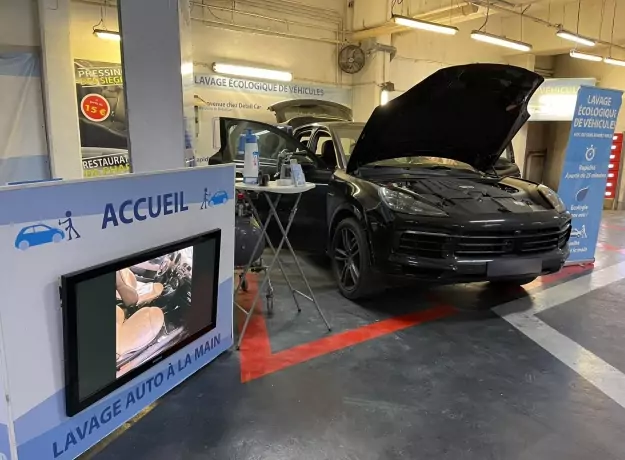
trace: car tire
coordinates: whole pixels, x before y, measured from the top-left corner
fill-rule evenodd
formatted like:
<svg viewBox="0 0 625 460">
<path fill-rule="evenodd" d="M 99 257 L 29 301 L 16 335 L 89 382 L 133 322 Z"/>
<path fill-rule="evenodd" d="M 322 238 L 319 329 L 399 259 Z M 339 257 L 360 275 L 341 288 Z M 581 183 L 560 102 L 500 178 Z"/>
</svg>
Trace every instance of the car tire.
<svg viewBox="0 0 625 460">
<path fill-rule="evenodd" d="M 30 245 L 27 240 L 24 240 L 20 242 L 18 246 L 20 250 L 25 251 L 28 249 L 29 249 Z"/>
<path fill-rule="evenodd" d="M 490 281 L 496 285 L 509 286 L 520 286 L 528 284 L 536 280 L 538 276 L 530 276 L 526 277 L 513 278 L 497 281 Z"/>
<path fill-rule="evenodd" d="M 341 221 L 337 226 L 332 237 L 331 252 L 333 274 L 341 294 L 348 299 L 354 300 L 373 295 L 383 287 L 378 280 L 374 280 L 374 273 L 372 268 L 369 248 L 365 232 L 359 223 L 353 218 L 348 218 Z"/>
<path fill-rule="evenodd" d="M 57 243 L 61 242 L 63 238 L 62 235 L 57 233 L 57 234 L 54 235 L 52 239 L 53 243 Z"/>
</svg>

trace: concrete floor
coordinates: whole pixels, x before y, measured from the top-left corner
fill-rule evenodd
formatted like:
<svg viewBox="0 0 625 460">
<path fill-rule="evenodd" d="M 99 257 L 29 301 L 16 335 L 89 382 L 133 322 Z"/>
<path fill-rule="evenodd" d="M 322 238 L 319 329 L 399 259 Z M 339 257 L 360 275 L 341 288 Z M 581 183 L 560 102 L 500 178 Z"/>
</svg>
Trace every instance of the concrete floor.
<svg viewBox="0 0 625 460">
<path fill-rule="evenodd" d="M 299 315 L 279 284 L 273 316 L 257 316 L 241 352 L 227 353 L 162 399 L 149 413 L 89 457 L 99 460 L 227 460 L 280 460 L 505 459 L 550 460 L 625 459 L 625 359 L 625 314 L 622 300 L 625 296 L 625 213 L 606 213 L 595 267 L 574 267 L 531 284 L 526 290 L 499 291 L 486 284 L 396 290 L 371 301 L 358 304 L 343 299 L 334 289 L 324 261 L 304 260 L 319 301 L 335 328 L 330 336 L 313 307 L 305 304 Z"/>
</svg>

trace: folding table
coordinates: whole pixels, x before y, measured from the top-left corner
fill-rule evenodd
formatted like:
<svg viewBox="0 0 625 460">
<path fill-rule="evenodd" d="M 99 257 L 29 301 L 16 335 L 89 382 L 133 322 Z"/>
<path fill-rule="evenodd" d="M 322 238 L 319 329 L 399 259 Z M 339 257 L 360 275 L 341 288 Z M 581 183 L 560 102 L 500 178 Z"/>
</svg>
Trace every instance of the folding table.
<svg viewBox="0 0 625 460">
<path fill-rule="evenodd" d="M 244 269 L 235 292 L 235 306 L 241 310 L 247 316 L 237 344 L 237 349 L 239 349 L 259 299 L 269 279 L 271 271 L 277 263 L 290 290 L 297 308 L 301 312 L 298 300 L 298 295 L 313 303 L 328 329 L 332 330 L 318 303 L 288 237 L 289 231 L 295 217 L 302 194 L 315 188 L 315 184 L 307 183 L 303 186 L 278 186 L 276 182 L 271 181 L 267 186 L 245 184 L 241 182 L 236 182 L 236 189 L 244 194 L 245 199 L 253 211 L 255 217 L 260 221 L 260 215 L 249 194 L 256 193 L 263 196 L 269 206 L 269 214 L 262 227 L 262 235 L 258 240 L 251 259 Z M 236 296 L 241 288 L 242 282 L 254 261 L 254 256 L 263 240 L 266 240 L 273 253 L 273 257 L 266 271 L 262 283 L 259 287 L 249 311 L 245 309 L 236 302 Z M 308 295 L 294 288 L 280 259 L 280 253 L 285 242 L 294 260 L 308 292 Z M 286 227 L 286 229 L 280 220 L 277 211 L 277 207 L 283 195 L 298 195 L 291 209 Z M 267 234 L 267 230 L 272 219 L 274 219 L 282 235 L 279 245 L 275 248 Z"/>
</svg>

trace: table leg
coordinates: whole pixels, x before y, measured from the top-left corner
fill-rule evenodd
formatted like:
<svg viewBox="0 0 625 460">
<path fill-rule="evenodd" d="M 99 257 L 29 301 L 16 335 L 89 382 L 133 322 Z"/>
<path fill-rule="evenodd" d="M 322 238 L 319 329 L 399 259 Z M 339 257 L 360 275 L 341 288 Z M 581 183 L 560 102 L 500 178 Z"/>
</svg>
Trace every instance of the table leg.
<svg viewBox="0 0 625 460">
<path fill-rule="evenodd" d="M 249 261 L 244 268 L 243 272 L 240 278 L 239 277 L 239 282 L 234 294 L 235 298 L 241 288 L 242 281 L 249 270 L 251 266 L 254 261 L 254 256 L 264 238 L 268 238 L 267 233 L 267 229 L 271 220 L 273 216 L 270 214 L 267 219 L 262 228 L 261 236 L 258 240 L 255 246 Z M 252 202 L 249 198 L 246 191 L 244 194 L 246 200 L 250 205 L 253 211 L 255 218 L 258 214 L 257 211 Z M 276 206 L 278 205 L 281 197 L 282 196 L 278 195 L 276 201 Z M 257 220 L 261 223 L 260 219 Z"/>
<path fill-rule="evenodd" d="M 298 299 L 296 295 L 296 291 L 291 283 L 280 259 L 278 259 L 279 268 L 291 292 L 298 311 L 301 312 L 301 307 L 300 307 Z M 246 201 L 248 202 L 252 210 L 254 216 L 257 221 L 261 222 L 260 216 L 256 208 L 253 203 L 249 197 L 246 192 L 245 197 Z M 265 230 L 264 236 L 275 258 L 276 256 L 276 250 L 271 240 L 266 231 Z M 270 212 L 267 220 L 270 221 L 273 217 L 273 213 Z M 276 208 L 279 202 L 279 197 L 275 203 Z"/>
<path fill-rule="evenodd" d="M 241 288 L 244 279 L 249 271 L 251 266 L 254 261 L 254 256 L 259 248 L 261 243 L 267 236 L 267 229 L 273 216 L 270 214 L 267 219 L 262 228 L 261 235 L 256 244 L 253 251 L 249 261 L 244 268 L 242 273 L 240 276 L 238 284 L 233 296 L 234 301 L 234 305 L 245 314 L 248 315 L 248 311 L 243 308 L 236 300 L 238 294 Z M 252 202 L 249 198 L 247 192 L 244 192 L 244 196 L 246 200 L 250 205 L 252 209 L 255 216 L 258 215 L 257 211 Z M 279 194 L 276 200 L 276 207 L 279 202 L 281 197 Z M 259 218 L 258 220 L 260 223 L 261 221 Z"/>
<path fill-rule="evenodd" d="M 300 193 L 298 196 L 289 216 L 286 229 L 285 229 L 280 221 L 275 207 L 268 196 L 266 194 L 266 198 L 271 210 L 275 217 L 277 224 L 281 231 L 283 236 L 278 252 L 281 250 L 282 245 L 285 241 L 297 266 L 303 280 L 310 295 L 310 297 L 296 290 L 296 292 L 308 299 L 314 304 L 329 331 L 331 331 L 331 327 L 320 307 L 316 299 L 299 261 L 291 244 L 288 238 L 288 233 L 294 220 L 302 194 Z"/>
<path fill-rule="evenodd" d="M 276 253 L 269 267 L 261 285 L 258 290 L 248 314 L 242 330 L 240 334 L 236 349 L 239 350 L 244 336 L 259 299 L 269 279 L 269 276 L 276 262 L 279 258 L 279 254 L 282 249 L 284 242 L 288 240 L 284 235 L 283 237 L 276 251 Z M 270 205 L 270 215 L 266 221 L 270 220 L 272 213 L 279 225 L 283 233 L 283 236 L 285 233 L 284 228 L 281 224 L 274 204 L 271 200 L 268 195 L 264 193 L 265 196 Z M 291 217 L 286 229 L 287 235 L 293 220 Z M 278 203 L 279 199 L 276 199 L 276 203 Z M 266 230 L 266 225 L 265 226 L 265 232 Z"/>
</svg>

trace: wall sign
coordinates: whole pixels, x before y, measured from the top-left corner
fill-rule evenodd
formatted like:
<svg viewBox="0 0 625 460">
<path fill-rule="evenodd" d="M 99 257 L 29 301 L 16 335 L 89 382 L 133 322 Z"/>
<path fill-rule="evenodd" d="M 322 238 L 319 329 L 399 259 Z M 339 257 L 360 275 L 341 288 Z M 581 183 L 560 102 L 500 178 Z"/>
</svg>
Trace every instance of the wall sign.
<svg viewBox="0 0 625 460">
<path fill-rule="evenodd" d="M 579 90 L 559 187 L 559 194 L 573 217 L 571 239 L 569 244 L 571 252 L 568 262 L 580 262 L 593 261 L 599 232 L 614 133 L 616 122 L 622 102 L 622 91 L 582 86 Z"/>
<path fill-rule="evenodd" d="M 243 93 L 268 95 L 276 97 L 280 100 L 291 99 L 316 99 L 327 100 L 347 105 L 351 105 L 351 89 L 329 85 L 317 84 L 307 84 L 295 82 L 284 83 L 280 82 L 273 82 L 227 77 L 211 73 L 195 73 L 195 82 L 196 86 L 226 91 Z"/>
<path fill-rule="evenodd" d="M 577 100 L 577 93 L 582 85 L 589 86 L 596 86 L 596 79 L 590 78 L 556 78 L 554 79 L 546 79 L 537 90 L 529 101 L 528 110 L 531 116 L 530 121 L 569 121 L 573 119 Z"/>
<path fill-rule="evenodd" d="M 76 60 L 74 64 L 77 95 L 82 156 L 83 173 L 84 177 L 123 174 L 130 172 L 130 164 L 128 151 L 127 128 L 122 71 L 121 64 L 84 60 Z"/>
<path fill-rule="evenodd" d="M 219 126 L 218 117 L 240 118 L 269 123 L 277 123 L 274 114 L 268 110 L 268 107 L 278 102 L 293 99 L 313 99 L 330 101 L 351 107 L 352 103 L 352 89 L 329 85 L 298 82 L 274 82 L 227 77 L 211 73 L 195 72 L 195 89 L 198 105 L 198 120 L 196 157 L 200 163 L 210 157 L 220 148 Z"/>
</svg>

